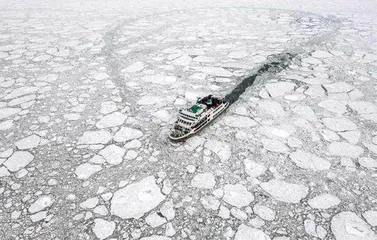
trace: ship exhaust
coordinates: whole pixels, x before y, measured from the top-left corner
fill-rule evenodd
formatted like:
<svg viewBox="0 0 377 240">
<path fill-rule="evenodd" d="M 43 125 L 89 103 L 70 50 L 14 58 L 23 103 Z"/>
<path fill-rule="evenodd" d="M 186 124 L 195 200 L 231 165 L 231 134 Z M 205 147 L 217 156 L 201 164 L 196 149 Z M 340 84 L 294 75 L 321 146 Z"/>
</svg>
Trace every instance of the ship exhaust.
<svg viewBox="0 0 377 240">
<path fill-rule="evenodd" d="M 263 75 L 267 73 L 274 74 L 275 74 L 287 68 L 296 54 L 286 53 L 282 53 L 280 54 L 272 55 L 268 57 L 268 62 L 264 64 L 258 69 L 256 73 L 242 80 L 230 93 L 225 96 L 225 100 L 231 104 L 232 104 L 238 100 L 241 95 L 245 92 L 247 88 L 251 86 L 255 82 L 256 78 Z"/>
</svg>

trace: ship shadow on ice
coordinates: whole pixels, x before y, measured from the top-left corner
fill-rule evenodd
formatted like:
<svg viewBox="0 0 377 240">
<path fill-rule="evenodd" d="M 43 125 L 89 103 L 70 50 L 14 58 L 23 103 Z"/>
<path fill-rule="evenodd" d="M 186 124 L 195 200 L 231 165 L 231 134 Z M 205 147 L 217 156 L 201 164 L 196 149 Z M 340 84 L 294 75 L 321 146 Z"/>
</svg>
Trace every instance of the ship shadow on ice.
<svg viewBox="0 0 377 240">
<path fill-rule="evenodd" d="M 267 73 L 275 74 L 287 68 L 293 59 L 297 54 L 287 53 L 280 53 L 282 54 L 277 54 L 269 56 L 267 62 L 257 69 L 255 73 L 247 77 L 240 82 L 230 93 L 225 96 L 225 100 L 231 104 L 237 101 L 241 95 L 245 92 L 247 88 L 254 84 L 256 78 L 263 75 Z"/>
</svg>

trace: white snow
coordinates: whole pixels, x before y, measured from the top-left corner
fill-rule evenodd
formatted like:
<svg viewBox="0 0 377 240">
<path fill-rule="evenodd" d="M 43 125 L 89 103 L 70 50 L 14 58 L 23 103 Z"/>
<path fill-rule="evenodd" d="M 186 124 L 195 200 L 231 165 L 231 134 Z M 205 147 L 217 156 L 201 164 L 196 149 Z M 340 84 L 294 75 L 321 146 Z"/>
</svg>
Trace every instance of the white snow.
<svg viewBox="0 0 377 240">
<path fill-rule="evenodd" d="M 110 77 L 107 73 L 103 72 L 98 72 L 94 74 L 94 79 L 99 80 L 99 81 L 104 80 Z"/>
<path fill-rule="evenodd" d="M 115 229 L 116 225 L 116 223 L 111 221 L 107 221 L 103 219 L 99 218 L 98 218 L 94 220 L 94 225 L 92 229 L 92 230 L 98 239 L 105 239 L 112 235 Z"/>
<path fill-rule="evenodd" d="M 160 216 L 155 212 L 151 214 L 146 217 L 145 220 L 147 224 L 154 228 L 159 226 L 167 222 L 166 219 Z"/>
<path fill-rule="evenodd" d="M 144 237 L 139 240 L 171 240 L 171 239 L 170 237 L 162 236 L 154 235 L 152 236 Z"/>
<path fill-rule="evenodd" d="M 125 142 L 131 140 L 137 139 L 143 136 L 143 133 L 139 130 L 127 127 L 122 127 L 115 135 L 114 137 L 114 141 L 119 142 Z"/>
<path fill-rule="evenodd" d="M 215 178 L 215 176 L 210 172 L 206 172 L 204 173 L 200 173 L 198 174 L 192 179 L 191 184 L 192 187 L 210 189 L 214 187 L 216 183 Z"/>
<path fill-rule="evenodd" d="M 75 169 L 75 174 L 76 174 L 78 179 L 83 179 L 83 180 L 87 179 L 92 175 L 102 170 L 102 167 L 98 165 L 88 163 L 84 163 L 80 165 Z"/>
<path fill-rule="evenodd" d="M 220 201 L 216 198 L 213 196 L 205 196 L 201 198 L 200 201 L 204 208 L 207 209 L 216 211 L 219 207 L 220 205 Z"/>
<path fill-rule="evenodd" d="M 296 184 L 283 181 L 281 180 L 273 179 L 268 182 L 264 182 L 260 185 L 264 191 L 268 192 L 274 198 L 277 200 L 289 203 L 299 203 L 301 199 L 305 198 L 309 192 L 309 188 L 305 186 L 300 184 Z"/>
<path fill-rule="evenodd" d="M 102 102 L 101 104 L 100 113 L 105 115 L 113 112 L 118 110 L 118 109 L 115 102 L 111 101 L 106 101 L 108 102 Z"/>
<path fill-rule="evenodd" d="M 16 142 L 15 143 L 18 149 L 22 150 L 34 148 L 38 146 L 41 141 L 41 138 L 37 135 L 33 134 L 33 135 L 26 137 Z"/>
<path fill-rule="evenodd" d="M 4 97 L 4 101 L 5 100 L 16 98 L 21 96 L 30 94 L 38 91 L 40 89 L 37 87 L 22 87 L 15 89 L 10 93 Z"/>
<path fill-rule="evenodd" d="M 377 169 L 377 160 L 370 157 L 361 157 L 357 159 L 359 160 L 358 161 L 360 165 L 366 168 L 373 169 Z"/>
<path fill-rule="evenodd" d="M 80 207 L 86 209 L 92 209 L 97 206 L 97 205 L 99 201 L 100 200 L 96 197 L 92 197 L 94 198 L 90 198 L 79 204 Z"/>
<path fill-rule="evenodd" d="M 175 215 L 174 205 L 172 201 L 168 201 L 166 202 L 161 206 L 160 211 L 163 216 L 168 220 L 170 221 L 170 220 L 174 219 Z"/>
<path fill-rule="evenodd" d="M 247 159 L 244 160 L 245 171 L 250 177 L 254 178 L 258 177 L 263 174 L 264 174 L 267 169 L 264 165 Z"/>
<path fill-rule="evenodd" d="M 151 83 L 161 85 L 170 85 L 176 82 L 177 80 L 178 79 L 174 76 L 171 76 L 162 74 L 159 74 L 155 75 L 149 75 L 142 77 L 142 80 L 148 83 Z"/>
<path fill-rule="evenodd" d="M 323 58 L 328 58 L 333 57 L 333 55 L 326 51 L 318 50 L 314 52 L 311 55 L 316 58 L 322 59 Z"/>
<path fill-rule="evenodd" d="M 258 229 L 241 224 L 238 228 L 237 232 L 236 232 L 234 240 L 270 240 L 271 238 L 266 234 L 262 231 Z"/>
<path fill-rule="evenodd" d="M 100 129 L 104 128 L 108 128 L 117 126 L 122 125 L 127 117 L 127 116 L 123 114 L 118 112 L 114 112 L 101 118 L 96 124 L 97 128 L 101 128 Z"/>
<path fill-rule="evenodd" d="M 165 196 L 161 194 L 160 189 L 156 184 L 154 177 L 150 176 L 137 182 L 130 184 L 123 188 L 122 188 L 115 192 L 113 197 L 111 200 L 111 214 L 113 214 L 124 219 L 134 218 L 138 219 L 148 212 L 153 209 L 165 199 Z"/>
<path fill-rule="evenodd" d="M 225 124 L 226 125 L 232 127 L 245 128 L 249 128 L 254 126 L 258 124 L 252 119 L 248 117 L 242 116 L 226 116 L 223 120 Z"/>
<path fill-rule="evenodd" d="M 125 149 L 119 147 L 114 144 L 107 146 L 99 152 L 99 156 L 100 154 L 109 164 L 114 165 L 120 164 L 123 160 L 123 157 L 126 151 Z"/>
<path fill-rule="evenodd" d="M 3 164 L 8 170 L 12 172 L 16 172 L 27 166 L 32 160 L 33 162 L 34 157 L 32 154 L 26 151 L 17 151 L 13 153 Z"/>
<path fill-rule="evenodd" d="M 357 130 L 357 127 L 355 123 L 354 123 L 350 120 L 346 118 L 324 118 L 322 120 L 326 127 L 334 131 L 342 132 L 343 131 Z"/>
<path fill-rule="evenodd" d="M 275 211 L 268 207 L 263 205 L 258 204 L 253 207 L 253 212 L 263 219 L 267 221 L 271 221 L 275 219 L 276 215 Z"/>
<path fill-rule="evenodd" d="M 232 153 L 231 150 L 231 146 L 227 143 L 212 139 L 205 141 L 204 147 L 208 149 L 215 153 L 222 161 L 226 161 L 227 160 L 231 157 Z"/>
<path fill-rule="evenodd" d="M 234 52 L 230 52 L 228 55 L 228 57 L 235 59 L 238 59 L 243 58 L 249 55 L 246 51 L 232 51 Z"/>
<path fill-rule="evenodd" d="M 371 226 L 376 227 L 377 225 L 377 211 L 374 211 L 371 210 L 364 212 L 362 215 Z"/>
<path fill-rule="evenodd" d="M 335 207 L 340 204 L 341 200 L 337 197 L 333 195 L 329 194 L 323 194 L 310 199 L 309 199 L 308 203 L 312 208 L 321 209 L 326 209 L 330 208 Z"/>
<path fill-rule="evenodd" d="M 203 67 L 202 70 L 205 73 L 213 76 L 224 77 L 229 77 L 233 75 L 230 71 L 223 69 L 225 68 L 215 67 Z"/>
<path fill-rule="evenodd" d="M 273 152 L 284 153 L 289 151 L 289 149 L 282 141 L 274 139 L 262 139 L 261 141 L 263 145 L 263 149 L 264 148 L 269 151 Z"/>
<path fill-rule="evenodd" d="M 149 96 L 142 96 L 137 102 L 138 105 L 153 105 L 164 102 L 164 99 L 161 97 L 153 96 L 147 95 Z"/>
<path fill-rule="evenodd" d="M 332 232 L 337 240 L 373 240 L 377 239 L 377 236 L 371 229 L 369 225 L 353 212 L 347 211 L 345 212 L 341 212 L 334 216 L 331 221 L 331 228 Z"/>
<path fill-rule="evenodd" d="M 361 132 L 359 131 L 347 131 L 345 132 L 340 132 L 339 135 L 340 135 L 348 141 L 349 143 L 356 144 L 358 143 L 361 135 Z"/>
<path fill-rule="evenodd" d="M 349 92 L 354 89 L 354 87 L 344 82 L 337 82 L 335 83 L 329 84 L 325 84 L 323 85 L 326 90 L 331 93 L 336 93 Z"/>
<path fill-rule="evenodd" d="M 237 219 L 241 220 L 242 221 L 243 221 L 247 220 L 247 216 L 248 218 L 247 214 L 243 211 L 235 207 L 232 207 L 230 211 L 231 215 Z"/>
<path fill-rule="evenodd" d="M 138 72 L 144 69 L 145 66 L 143 62 L 136 62 L 128 66 L 124 69 L 125 72 L 132 73 Z"/>
<path fill-rule="evenodd" d="M 298 166 L 304 169 L 309 169 L 315 171 L 319 171 L 328 170 L 331 166 L 330 162 L 313 154 L 301 150 L 297 150 L 289 155 L 290 159 Z"/>
<path fill-rule="evenodd" d="M 279 82 L 275 83 L 269 83 L 265 86 L 267 91 L 271 97 L 276 97 L 285 95 L 288 92 L 292 91 L 296 85 L 294 83 L 288 82 Z"/>
<path fill-rule="evenodd" d="M 337 113 L 338 114 L 342 114 L 346 112 L 347 110 L 346 105 L 339 101 L 331 99 L 327 99 L 329 100 L 324 100 L 317 105 L 331 112 Z"/>
<path fill-rule="evenodd" d="M 0 169 L 0 178 L 3 177 L 10 176 L 10 173 L 6 167 L 1 166 Z"/>
<path fill-rule="evenodd" d="M 54 200 L 52 196 L 50 195 L 42 195 L 44 196 L 40 196 L 33 204 L 32 203 L 28 209 L 29 212 L 32 213 L 40 212 L 40 211 L 45 209 L 49 207 L 53 204 Z"/>
<path fill-rule="evenodd" d="M 362 147 L 352 144 L 344 142 L 332 142 L 329 146 L 328 148 L 331 155 L 341 156 L 355 158 L 359 157 L 360 155 L 364 153 L 364 149 Z"/>
<path fill-rule="evenodd" d="M 153 116 L 159 119 L 164 122 L 168 122 L 172 119 L 172 115 L 166 110 L 164 109 L 162 109 L 157 111 L 151 114 L 153 115 Z"/>
<path fill-rule="evenodd" d="M 20 112 L 23 109 L 19 108 L 1 108 L 0 111 L 0 120 L 5 119 Z"/>
<path fill-rule="evenodd" d="M 30 215 L 31 221 L 34 223 L 42 220 L 46 218 L 47 216 L 47 211 L 43 211 L 36 213 L 32 215 Z"/>
<path fill-rule="evenodd" d="M 78 144 L 80 145 L 93 144 L 105 144 L 109 142 L 112 138 L 110 132 L 104 130 L 100 130 L 98 131 L 88 131 L 84 132 L 83 136 L 78 140 Z"/>
<path fill-rule="evenodd" d="M 222 205 L 221 205 L 219 210 L 218 215 L 219 216 L 224 219 L 229 219 L 230 215 L 230 210 Z"/>
<path fill-rule="evenodd" d="M 282 117 L 286 115 L 286 113 L 280 103 L 274 101 L 264 100 L 265 101 L 260 101 L 258 104 L 259 108 L 263 111 L 262 112 L 266 113 L 274 117 Z"/>
<path fill-rule="evenodd" d="M 374 104 L 369 102 L 363 101 L 359 101 L 357 102 L 352 102 L 348 103 L 349 107 L 353 110 L 357 112 L 359 114 L 368 114 L 377 113 L 377 106 Z"/>
<path fill-rule="evenodd" d="M 7 121 L 0 122 L 0 131 L 4 131 L 9 129 L 13 127 L 13 121 L 11 120 L 5 120 Z"/>
<path fill-rule="evenodd" d="M 234 184 L 236 185 L 229 184 L 224 186 L 224 195 L 222 200 L 229 204 L 238 208 L 241 208 L 246 206 L 250 204 L 254 199 L 254 198 L 253 194 L 248 191 L 247 191 L 246 187 L 240 184 Z"/>
<path fill-rule="evenodd" d="M 182 56 L 172 61 L 172 64 L 175 65 L 181 66 L 185 66 L 189 65 L 192 60 L 190 56 L 186 55 L 182 55 Z"/>
</svg>

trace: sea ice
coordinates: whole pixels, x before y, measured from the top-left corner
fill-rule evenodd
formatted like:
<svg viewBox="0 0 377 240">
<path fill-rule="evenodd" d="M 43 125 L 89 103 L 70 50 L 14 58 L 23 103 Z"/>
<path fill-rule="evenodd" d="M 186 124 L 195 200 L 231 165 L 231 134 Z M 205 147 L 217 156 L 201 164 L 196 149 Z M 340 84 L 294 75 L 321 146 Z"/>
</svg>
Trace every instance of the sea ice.
<svg viewBox="0 0 377 240">
<path fill-rule="evenodd" d="M 310 199 L 309 199 L 308 203 L 312 208 L 321 209 L 326 209 L 330 208 L 335 207 L 340 204 L 341 200 L 337 197 L 333 195 L 329 194 L 323 194 Z"/>
<path fill-rule="evenodd" d="M 127 127 L 122 127 L 115 135 L 114 137 L 114 141 L 119 142 L 125 142 L 131 140 L 137 139 L 143 136 L 143 133 L 139 130 Z"/>
<path fill-rule="evenodd" d="M 192 187 L 201 188 L 205 188 L 209 189 L 213 188 L 216 183 L 215 178 L 215 177 L 212 173 L 208 172 L 204 172 L 206 173 L 200 173 L 198 174 L 192 179 L 191 184 Z"/>
<path fill-rule="evenodd" d="M 50 195 L 42 195 L 44 196 L 40 196 L 33 204 L 31 204 L 28 210 L 31 213 L 35 213 L 45 209 L 53 204 L 54 200 L 52 196 Z"/>
<path fill-rule="evenodd" d="M 102 167 L 98 165 L 87 163 L 83 163 L 76 168 L 75 173 L 77 175 L 78 179 L 83 179 L 83 180 L 87 179 L 92 175 L 102 170 Z"/>
<path fill-rule="evenodd" d="M 357 130 L 357 127 L 355 123 L 346 118 L 326 118 L 322 119 L 322 121 L 325 125 L 328 128 L 334 131 L 340 132 L 353 130 Z"/>
<path fill-rule="evenodd" d="M 8 170 L 12 172 L 16 172 L 27 166 L 34 158 L 34 156 L 30 153 L 26 151 L 17 151 L 13 153 L 3 164 Z"/>
<path fill-rule="evenodd" d="M 112 138 L 110 132 L 103 130 L 99 130 L 101 131 L 88 131 L 84 132 L 83 136 L 79 139 L 78 144 L 84 145 L 85 144 L 105 144 L 109 142 Z"/>
<path fill-rule="evenodd" d="M 309 191 L 308 187 L 305 186 L 300 184 L 295 184 L 286 182 L 281 180 L 273 179 L 268 182 L 265 182 L 260 185 L 262 189 L 271 194 L 273 198 L 277 199 L 277 200 L 289 203 L 299 203 L 301 199 L 305 198 L 307 195 Z"/>
<path fill-rule="evenodd" d="M 297 151 L 290 154 L 289 156 L 292 161 L 298 166 L 304 169 L 309 169 L 315 171 L 319 171 L 328 170 L 331 166 L 330 162 L 313 154 L 301 150 L 297 150 Z"/>
<path fill-rule="evenodd" d="M 41 142 L 41 138 L 37 135 L 33 134 L 20 140 L 16 142 L 15 143 L 18 149 L 22 150 L 29 149 L 37 147 L 40 143 Z"/>
<path fill-rule="evenodd" d="M 331 155 L 341 156 L 355 158 L 359 157 L 360 155 L 364 153 L 364 149 L 362 147 L 352 144 L 345 142 L 333 142 L 329 145 L 328 149 Z"/>
<path fill-rule="evenodd" d="M 341 212 L 334 216 L 331 221 L 331 229 L 336 239 L 343 240 L 373 240 L 377 239 L 377 236 L 371 229 L 369 225 L 353 212 L 347 211 L 345 212 Z"/>
<path fill-rule="evenodd" d="M 160 189 L 156 184 L 154 177 L 150 176 L 137 182 L 130 184 L 123 188 L 122 188 L 115 192 L 113 197 L 111 200 L 111 213 L 121 218 L 126 219 L 134 218 L 138 219 L 148 212 L 153 209 L 165 199 L 165 196 L 161 194 Z"/>
<path fill-rule="evenodd" d="M 238 208 L 241 208 L 246 206 L 250 204 L 254 199 L 254 198 L 253 194 L 248 191 L 247 191 L 246 187 L 240 184 L 237 184 L 233 185 L 229 184 L 224 186 L 224 193 L 223 200 L 229 204 Z"/>
<path fill-rule="evenodd" d="M 234 240 L 270 240 L 271 238 L 262 231 L 258 229 L 241 224 L 238 228 Z"/>
<path fill-rule="evenodd" d="M 115 222 L 109 221 L 99 218 L 98 218 L 94 220 L 94 225 L 92 229 L 97 238 L 103 240 L 101 239 L 105 239 L 112 235 L 114 231 L 116 226 Z"/>
<path fill-rule="evenodd" d="M 114 112 L 101 118 L 96 124 L 97 128 L 101 128 L 99 129 L 105 128 L 109 128 L 117 126 L 122 125 L 127 117 L 123 114 L 118 112 Z"/>
<path fill-rule="evenodd" d="M 245 171 L 250 177 L 254 178 L 258 177 L 263 174 L 264 174 L 267 169 L 263 164 L 257 163 L 253 161 L 246 159 L 244 161 L 245 169 Z"/>
</svg>

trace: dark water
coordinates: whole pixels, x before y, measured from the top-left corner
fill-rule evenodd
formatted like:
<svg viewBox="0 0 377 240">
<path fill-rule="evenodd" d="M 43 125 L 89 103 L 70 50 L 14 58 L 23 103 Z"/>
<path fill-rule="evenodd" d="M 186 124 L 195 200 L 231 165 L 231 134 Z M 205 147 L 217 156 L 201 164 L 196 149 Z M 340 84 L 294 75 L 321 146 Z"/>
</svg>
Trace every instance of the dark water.
<svg viewBox="0 0 377 240">
<path fill-rule="evenodd" d="M 242 94 L 246 91 L 246 89 L 252 85 L 257 77 L 262 75 L 266 73 L 275 73 L 275 74 L 287 68 L 292 60 L 295 56 L 297 54 L 286 53 L 282 53 L 280 54 L 272 55 L 268 57 L 268 62 L 264 64 L 258 69 L 257 69 L 256 73 L 243 79 L 230 93 L 225 96 L 225 100 L 229 102 L 231 104 L 237 101 Z"/>
</svg>

